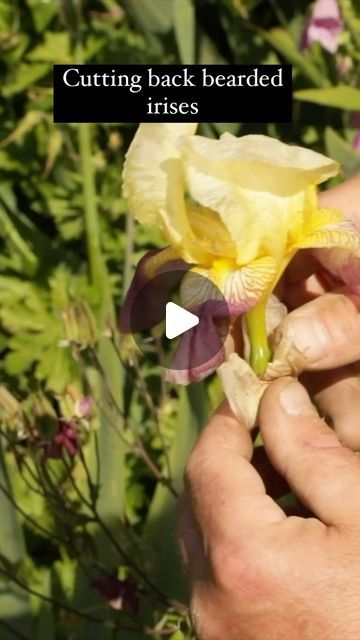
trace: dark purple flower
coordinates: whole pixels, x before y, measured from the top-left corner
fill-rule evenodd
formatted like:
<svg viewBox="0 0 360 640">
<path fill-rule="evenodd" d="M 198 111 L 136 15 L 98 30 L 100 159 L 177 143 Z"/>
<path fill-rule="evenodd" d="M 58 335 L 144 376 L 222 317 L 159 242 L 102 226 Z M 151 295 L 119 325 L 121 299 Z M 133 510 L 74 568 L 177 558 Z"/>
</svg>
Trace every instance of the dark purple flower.
<svg viewBox="0 0 360 640">
<path fill-rule="evenodd" d="M 311 19 L 307 22 L 300 46 L 302 50 L 308 49 L 314 42 L 318 42 L 324 49 L 333 54 L 337 51 L 339 43 L 338 38 L 343 28 L 343 22 L 341 18 L 339 6 L 337 0 L 316 0 L 313 5 Z"/>
<path fill-rule="evenodd" d="M 59 429 L 52 439 L 52 440 L 42 443 L 46 457 L 54 459 L 62 458 L 63 450 L 67 451 L 70 456 L 75 456 L 79 449 L 79 442 L 76 430 L 76 428 L 72 422 L 60 422 Z"/>
<path fill-rule="evenodd" d="M 356 129 L 360 129 L 360 112 L 352 112 L 350 116 L 350 120 L 349 122 L 351 127 L 355 128 Z"/>
<path fill-rule="evenodd" d="M 94 579 L 91 584 L 108 603 L 111 608 L 118 610 L 124 610 L 132 613 L 136 613 L 138 609 L 138 597 L 136 585 L 128 580 L 119 580 L 116 576 L 104 575 L 103 577 Z"/>
<path fill-rule="evenodd" d="M 145 328 L 150 328 L 156 326 L 162 318 L 161 308 L 167 300 L 171 286 L 175 284 L 170 277 L 159 278 L 160 274 L 173 273 L 177 276 L 185 272 L 192 266 L 179 259 L 173 249 L 167 248 L 162 250 L 150 250 L 143 256 L 137 265 L 133 279 L 120 311 L 120 328 L 122 332 L 127 333 L 141 331 Z M 134 313 L 134 305 L 141 291 L 141 308 Z"/>
</svg>

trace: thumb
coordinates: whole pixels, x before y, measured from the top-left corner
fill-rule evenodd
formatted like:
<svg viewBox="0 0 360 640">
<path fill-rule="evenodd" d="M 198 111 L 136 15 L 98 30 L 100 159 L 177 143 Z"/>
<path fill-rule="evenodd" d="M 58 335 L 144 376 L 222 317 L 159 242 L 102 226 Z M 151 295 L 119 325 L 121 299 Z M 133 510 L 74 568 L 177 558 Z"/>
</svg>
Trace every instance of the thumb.
<svg viewBox="0 0 360 640">
<path fill-rule="evenodd" d="M 309 508 L 323 523 L 337 525 L 360 522 L 360 502 L 354 499 L 354 493 L 360 482 L 360 464 L 358 458 L 348 449 L 342 446 L 336 435 L 318 415 L 307 393 L 300 383 L 291 378 L 281 378 L 270 384 L 264 395 L 260 405 L 259 420 L 261 432 L 268 457 L 277 471 L 283 476 L 305 507 Z"/>
<path fill-rule="evenodd" d="M 288 363 L 293 371 L 297 373 L 306 370 L 323 370 L 338 367 L 360 360 L 360 296 L 354 294 L 326 293 L 291 312 L 277 328 L 273 336 L 272 344 L 273 350 L 273 360 Z"/>
</svg>

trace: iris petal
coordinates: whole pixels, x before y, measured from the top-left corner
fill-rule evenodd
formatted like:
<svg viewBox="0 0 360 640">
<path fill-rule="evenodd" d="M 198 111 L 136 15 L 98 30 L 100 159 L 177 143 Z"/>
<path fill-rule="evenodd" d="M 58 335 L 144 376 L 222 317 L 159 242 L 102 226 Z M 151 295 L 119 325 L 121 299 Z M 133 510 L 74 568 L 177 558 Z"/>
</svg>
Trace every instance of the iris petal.
<svg viewBox="0 0 360 640">
<path fill-rule="evenodd" d="M 345 220 L 340 222 L 321 227 L 315 230 L 300 241 L 297 246 L 299 248 L 319 248 L 334 247 L 355 250 L 360 249 L 360 234 L 350 222 Z"/>
<path fill-rule="evenodd" d="M 171 271 L 175 273 L 185 272 L 189 269 L 189 265 L 182 260 L 176 257 L 176 252 L 170 247 L 163 250 L 153 250 L 146 253 L 142 258 L 137 265 L 135 273 L 129 289 L 126 295 L 120 311 L 120 328 L 122 332 L 129 333 L 132 331 L 131 324 L 131 315 L 134 303 L 138 295 L 142 291 L 144 310 L 144 321 L 143 328 L 150 328 L 156 325 L 159 321 L 159 310 L 161 298 L 166 302 L 172 283 L 170 278 L 161 280 L 164 286 L 163 291 L 158 291 L 158 295 L 154 295 L 153 288 L 146 288 L 145 285 L 153 278 L 160 273 Z M 169 285 L 169 290 L 165 289 L 167 284 Z"/>
<path fill-rule="evenodd" d="M 124 194 L 127 199 L 131 211 L 136 219 L 140 222 L 157 226 L 168 241 L 175 245 L 181 243 L 183 238 L 189 234 L 190 227 L 186 212 L 184 196 L 184 184 L 180 153 L 176 145 L 178 138 L 195 132 L 197 125 L 188 123 L 180 124 L 157 124 L 143 123 L 139 127 L 126 156 L 123 173 L 123 180 Z"/>
</svg>

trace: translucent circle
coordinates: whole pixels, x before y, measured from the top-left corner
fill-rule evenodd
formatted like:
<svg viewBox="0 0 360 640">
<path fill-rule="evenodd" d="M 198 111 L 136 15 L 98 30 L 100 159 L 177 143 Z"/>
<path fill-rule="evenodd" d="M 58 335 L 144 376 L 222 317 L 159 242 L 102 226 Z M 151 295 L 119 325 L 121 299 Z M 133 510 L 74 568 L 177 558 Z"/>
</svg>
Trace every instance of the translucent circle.
<svg viewBox="0 0 360 640">
<path fill-rule="evenodd" d="M 151 361 L 173 370 L 187 370 L 191 361 L 191 367 L 200 368 L 213 361 L 223 353 L 223 347 L 229 331 L 230 317 L 227 303 L 219 289 L 206 277 L 193 272 L 174 269 L 160 274 L 145 283 L 134 299 L 130 312 L 130 325 L 132 334 L 141 352 Z M 197 316 L 199 320 L 197 325 L 171 340 L 166 338 L 166 306 L 168 302 L 173 302 Z"/>
</svg>

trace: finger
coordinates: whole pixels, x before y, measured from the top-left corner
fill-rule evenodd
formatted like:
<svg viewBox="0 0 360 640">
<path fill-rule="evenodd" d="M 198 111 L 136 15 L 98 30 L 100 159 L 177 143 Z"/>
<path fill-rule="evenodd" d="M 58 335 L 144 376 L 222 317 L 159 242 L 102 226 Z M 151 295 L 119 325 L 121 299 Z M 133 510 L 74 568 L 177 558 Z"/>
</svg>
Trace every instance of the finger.
<svg viewBox="0 0 360 640">
<path fill-rule="evenodd" d="M 325 524 L 340 525 L 360 521 L 360 501 L 354 500 L 354 494 L 360 482 L 360 466 L 357 457 L 348 449 L 342 446 L 336 435 L 317 414 L 304 387 L 292 378 L 283 378 L 277 380 L 269 386 L 262 399 L 259 415 L 260 426 L 268 456 L 274 466 L 286 480 L 303 505 L 309 509 Z"/>
<path fill-rule="evenodd" d="M 321 206 L 340 210 L 346 219 L 352 221 L 355 226 L 360 230 L 360 206 L 359 202 L 360 182 L 360 173 L 355 175 L 355 176 L 331 189 L 324 191 L 319 194 L 319 202 Z"/>
<path fill-rule="evenodd" d="M 299 372 L 306 370 L 322 370 L 339 367 L 360 359 L 360 297 L 353 294 L 344 295 L 343 293 L 326 293 L 290 313 L 276 329 L 272 338 L 274 355 L 272 359 L 290 363 L 294 371 Z"/>
<path fill-rule="evenodd" d="M 282 299 L 288 309 L 292 310 L 297 308 L 326 293 L 330 288 L 323 274 L 315 273 L 306 279 L 295 284 L 288 285 L 285 287 Z"/>
<path fill-rule="evenodd" d="M 260 447 L 255 448 L 251 463 L 260 476 L 265 486 L 266 493 L 275 499 L 285 495 L 290 492 L 290 488 L 285 480 L 274 468 L 270 462 L 264 447 L 260 446 Z"/>
<path fill-rule="evenodd" d="M 319 380 L 320 376 L 317 374 L 308 374 L 304 378 L 304 382 L 306 387 L 310 392 L 320 412 L 334 428 L 341 442 L 354 451 L 360 450 L 360 380 L 354 371 L 354 366 L 348 366 L 337 370 L 325 372 L 321 374 L 321 383 Z M 357 363 L 356 371 L 359 365 Z"/>
<path fill-rule="evenodd" d="M 185 478 L 186 486 L 192 501 L 193 510 L 200 528 L 205 531 L 208 539 L 218 539 L 237 540 L 242 530 L 262 526 L 282 520 L 285 516 L 283 512 L 270 497 L 266 495 L 263 480 L 249 462 L 253 452 L 251 438 L 245 424 L 239 423 L 225 404 L 214 415 L 202 433 L 191 455 L 186 469 Z"/>
<path fill-rule="evenodd" d="M 304 281 L 317 271 L 319 267 L 318 263 L 309 250 L 305 249 L 297 252 L 286 269 L 284 277 L 286 286 L 292 285 Z"/>
</svg>

